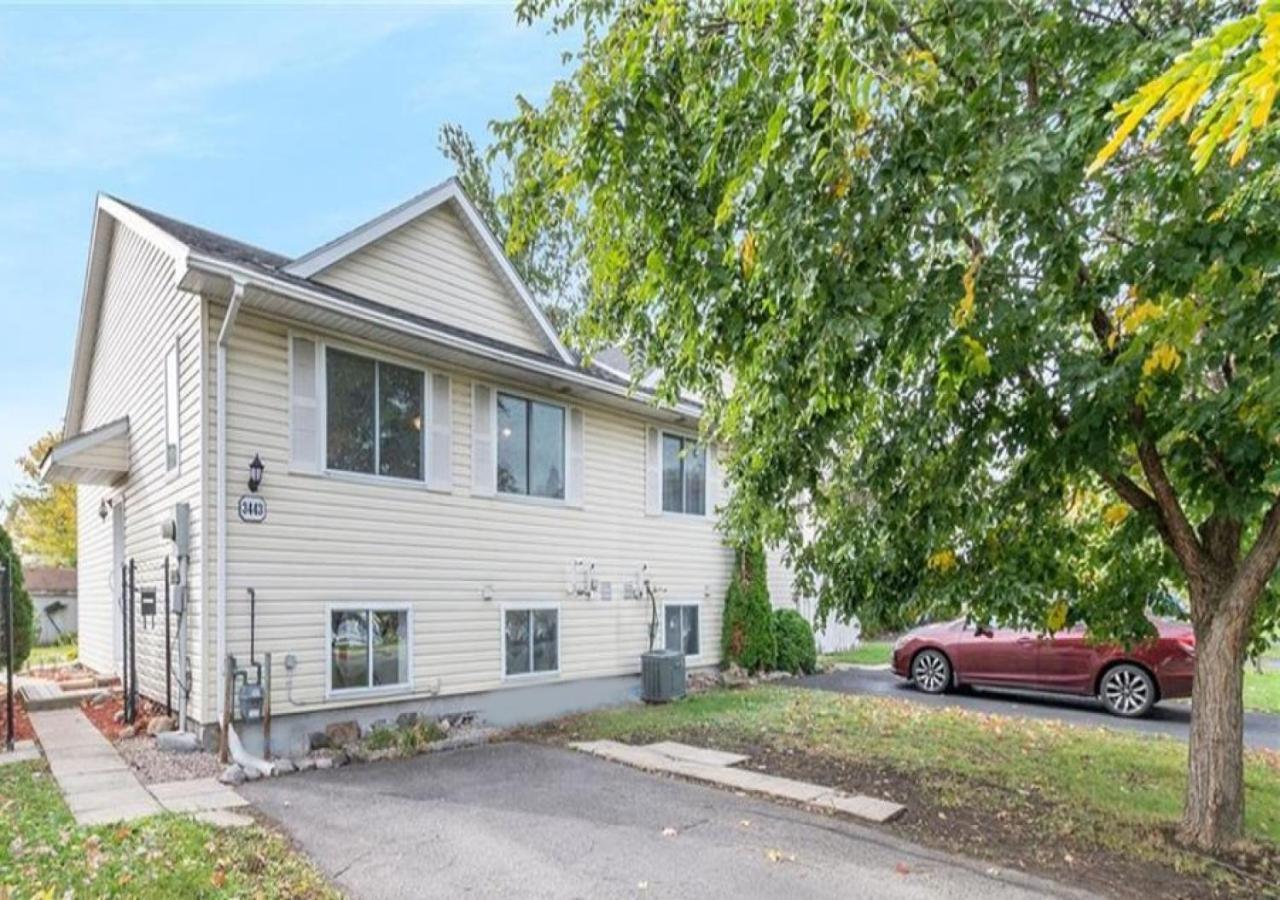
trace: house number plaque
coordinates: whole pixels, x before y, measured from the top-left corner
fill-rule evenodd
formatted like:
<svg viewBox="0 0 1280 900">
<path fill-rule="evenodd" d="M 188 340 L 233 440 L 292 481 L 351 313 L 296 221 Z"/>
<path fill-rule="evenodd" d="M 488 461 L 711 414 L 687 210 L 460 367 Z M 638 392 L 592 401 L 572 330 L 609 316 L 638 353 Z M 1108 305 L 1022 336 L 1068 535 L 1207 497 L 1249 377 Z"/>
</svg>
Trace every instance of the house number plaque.
<svg viewBox="0 0 1280 900">
<path fill-rule="evenodd" d="M 267 505 L 263 497 L 252 494 L 247 494 L 240 497 L 238 503 L 238 514 L 241 521 L 248 523 L 262 523 L 267 517 Z"/>
</svg>

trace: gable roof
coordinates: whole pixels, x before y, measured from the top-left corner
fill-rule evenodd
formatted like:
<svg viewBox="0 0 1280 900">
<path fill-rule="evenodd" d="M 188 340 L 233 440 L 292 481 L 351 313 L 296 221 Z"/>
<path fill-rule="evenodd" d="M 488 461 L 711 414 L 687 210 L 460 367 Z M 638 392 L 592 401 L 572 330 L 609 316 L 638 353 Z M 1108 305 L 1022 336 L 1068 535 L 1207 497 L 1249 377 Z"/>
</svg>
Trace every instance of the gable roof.
<svg viewBox="0 0 1280 900">
<path fill-rule="evenodd" d="M 557 353 L 544 353 L 397 307 L 291 272 L 293 261 L 288 257 L 184 222 L 104 194 L 97 196 L 64 428 L 67 439 L 79 434 L 114 229 L 121 224 L 155 244 L 171 256 L 180 272 L 208 272 L 216 276 L 259 283 L 262 288 L 330 307 L 407 332 L 414 332 L 435 340 L 444 340 L 466 352 L 490 355 L 530 370 L 556 375 L 618 397 L 627 397 L 643 403 L 652 402 L 651 384 L 635 385 L 627 373 L 603 363 L 581 361 L 556 341 Z M 690 398 L 669 411 L 676 415 L 697 417 L 702 406 Z M 470 203 L 458 188 L 457 195 L 468 207 Z M 550 335 L 555 330 L 547 323 Z"/>
<path fill-rule="evenodd" d="M 563 361 L 573 363 L 574 357 L 561 341 L 556 331 L 502 249 L 498 241 L 456 178 L 452 177 L 400 205 L 294 260 L 281 268 L 288 274 L 309 279 L 390 233 L 446 204 L 452 204 L 459 213 L 468 229 L 483 249 L 489 261 L 514 296 L 519 300 L 527 314 Z"/>
</svg>

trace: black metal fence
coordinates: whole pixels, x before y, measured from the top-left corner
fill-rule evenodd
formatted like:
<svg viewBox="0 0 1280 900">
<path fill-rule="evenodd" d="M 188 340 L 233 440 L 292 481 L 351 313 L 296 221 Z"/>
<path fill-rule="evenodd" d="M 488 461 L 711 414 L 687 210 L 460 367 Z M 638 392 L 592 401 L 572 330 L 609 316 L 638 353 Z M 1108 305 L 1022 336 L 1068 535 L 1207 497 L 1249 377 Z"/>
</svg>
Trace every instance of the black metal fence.
<svg viewBox="0 0 1280 900">
<path fill-rule="evenodd" d="M 137 718 L 139 694 L 137 667 L 139 621 L 147 633 L 163 627 L 164 681 L 164 703 L 167 714 L 173 715 L 172 695 L 173 669 L 172 663 L 173 619 L 171 608 L 171 558 L 166 555 L 161 562 L 141 563 L 132 558 L 121 567 L 121 590 L 119 606 L 123 651 L 121 674 L 125 723 L 133 724 Z"/>
</svg>

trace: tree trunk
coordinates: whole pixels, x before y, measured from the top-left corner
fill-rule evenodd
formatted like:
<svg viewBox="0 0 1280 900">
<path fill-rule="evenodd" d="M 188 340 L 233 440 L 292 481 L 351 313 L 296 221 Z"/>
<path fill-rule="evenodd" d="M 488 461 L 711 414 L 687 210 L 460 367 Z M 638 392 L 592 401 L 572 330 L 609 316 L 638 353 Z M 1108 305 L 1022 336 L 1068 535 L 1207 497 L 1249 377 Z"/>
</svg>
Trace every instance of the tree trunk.
<svg viewBox="0 0 1280 900">
<path fill-rule="evenodd" d="M 1189 774 L 1181 834 L 1184 841 L 1207 850 L 1221 850 L 1243 837 L 1244 807 L 1243 759 L 1243 672 L 1248 620 L 1220 613 L 1196 625 L 1196 657 L 1189 750 Z M 1208 608 L 1222 610 L 1220 596 Z"/>
</svg>

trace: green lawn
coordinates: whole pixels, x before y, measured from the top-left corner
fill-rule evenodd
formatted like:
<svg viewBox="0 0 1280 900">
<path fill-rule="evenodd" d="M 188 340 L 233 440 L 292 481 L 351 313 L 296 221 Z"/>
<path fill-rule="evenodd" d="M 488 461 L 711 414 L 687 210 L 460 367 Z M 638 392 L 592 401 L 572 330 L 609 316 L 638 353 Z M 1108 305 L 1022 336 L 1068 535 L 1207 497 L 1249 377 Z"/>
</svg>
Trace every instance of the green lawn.
<svg viewBox="0 0 1280 900">
<path fill-rule="evenodd" d="M 171 813 L 124 825 L 83 828 L 76 825 L 43 763 L 0 766 L 0 897 L 36 897 L 89 896 L 335 898 L 339 896 L 316 870 L 280 836 L 261 827 L 220 830 Z"/>
<path fill-rule="evenodd" d="M 670 738 L 748 753 L 769 763 L 770 771 L 905 801 L 916 817 L 898 825 L 913 837 L 1010 864 L 1010 858 L 1060 873 L 1065 857 L 1074 873 L 1092 857 L 1094 870 L 1116 872 L 1115 866 L 1137 866 L 1162 873 L 1185 872 L 1213 882 L 1236 875 L 1178 847 L 1168 838 L 1179 818 L 1185 788 L 1186 746 L 1183 742 L 1047 721 L 1006 718 L 952 709 L 935 709 L 911 702 L 774 687 L 747 690 L 710 692 L 665 706 L 623 708 L 588 714 L 561 722 L 553 739 L 611 738 L 633 743 Z M 1280 878 L 1280 754 L 1249 752 L 1247 762 L 1247 831 L 1261 861 L 1250 869 L 1264 878 Z"/>
<path fill-rule="evenodd" d="M 78 647 L 75 641 L 67 643 L 61 643 L 44 646 L 33 646 L 30 651 L 26 665 L 31 668 L 74 661 L 78 656 Z"/>
<path fill-rule="evenodd" d="M 892 655 L 892 643 L 887 641 L 865 641 L 853 650 L 824 655 L 823 660 L 834 663 L 848 663 L 866 665 L 881 665 L 890 663 Z"/>
<path fill-rule="evenodd" d="M 1260 675 L 1249 665 L 1244 674 L 1244 705 L 1246 709 L 1273 714 L 1280 714 L 1280 669 L 1267 668 Z"/>
</svg>

